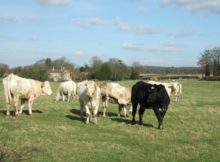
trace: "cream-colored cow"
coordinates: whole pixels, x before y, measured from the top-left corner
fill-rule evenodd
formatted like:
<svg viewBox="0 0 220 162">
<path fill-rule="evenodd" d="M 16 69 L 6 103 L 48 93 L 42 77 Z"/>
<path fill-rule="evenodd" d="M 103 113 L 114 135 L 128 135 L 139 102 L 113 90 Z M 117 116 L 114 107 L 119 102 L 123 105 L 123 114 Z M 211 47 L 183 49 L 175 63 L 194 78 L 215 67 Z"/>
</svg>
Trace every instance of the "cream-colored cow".
<svg viewBox="0 0 220 162">
<path fill-rule="evenodd" d="M 169 83 L 158 82 L 154 81 L 148 81 L 149 84 L 154 84 L 158 85 L 160 84 L 164 86 L 169 96 L 174 95 L 176 103 L 177 102 L 178 102 L 182 96 L 182 84 L 178 82 L 174 81 Z"/>
<path fill-rule="evenodd" d="M 97 124 L 97 115 L 99 107 L 100 95 L 100 89 L 94 81 L 90 81 L 86 80 L 87 81 L 84 81 L 77 83 L 77 93 L 79 97 L 80 108 L 81 112 L 81 118 L 83 118 L 83 111 L 87 112 L 86 113 L 86 124 L 88 124 L 94 117 L 94 123 Z"/>
<path fill-rule="evenodd" d="M 29 114 L 32 115 L 32 105 L 35 99 L 40 96 L 43 95 L 52 95 L 52 92 L 50 84 L 48 81 L 43 82 L 30 79 L 23 78 L 13 74 L 9 74 L 8 76 L 3 79 L 4 93 L 6 101 L 7 111 L 7 115 L 10 115 L 9 107 L 12 106 L 14 107 L 15 111 L 15 115 L 22 114 L 22 110 L 25 104 L 25 100 L 26 101 L 28 102 Z"/>
<path fill-rule="evenodd" d="M 71 97 L 74 98 L 76 98 L 76 83 L 74 81 L 70 80 L 71 81 L 66 81 L 61 83 L 57 90 L 56 102 L 57 101 L 61 98 L 62 98 L 62 102 L 63 100 L 64 102 L 66 97 L 68 103 Z"/>
<path fill-rule="evenodd" d="M 118 104 L 118 116 L 122 116 L 121 115 L 122 108 L 124 110 L 124 114 L 125 118 L 127 116 L 126 107 L 130 107 L 129 108 L 130 113 L 132 111 L 131 104 L 131 94 L 129 90 L 125 87 L 124 87 L 117 83 L 111 82 L 98 82 L 98 84 L 101 90 L 101 93 L 103 105 L 103 115 L 105 118 L 107 111 L 109 102 L 114 104 Z"/>
</svg>

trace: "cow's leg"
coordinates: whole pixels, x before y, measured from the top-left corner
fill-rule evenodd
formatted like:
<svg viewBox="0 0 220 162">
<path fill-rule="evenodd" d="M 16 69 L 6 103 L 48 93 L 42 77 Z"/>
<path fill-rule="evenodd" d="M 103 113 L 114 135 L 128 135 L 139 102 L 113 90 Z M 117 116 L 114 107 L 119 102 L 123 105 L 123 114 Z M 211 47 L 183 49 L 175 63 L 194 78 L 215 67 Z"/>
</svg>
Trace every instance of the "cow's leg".
<svg viewBox="0 0 220 162">
<path fill-rule="evenodd" d="M 88 106 L 86 105 L 85 104 L 86 116 L 86 124 L 89 124 L 90 116 L 91 114 Z"/>
<path fill-rule="evenodd" d="M 118 105 L 118 117 L 122 116 L 121 115 L 121 111 L 123 106 L 119 104 Z"/>
<path fill-rule="evenodd" d="M 81 115 L 81 119 L 83 119 L 83 113 L 84 105 L 82 101 L 80 101 L 80 110 L 81 114 L 79 115 Z"/>
<path fill-rule="evenodd" d="M 103 109 L 103 117 L 106 117 L 107 113 L 108 105 L 108 97 L 106 96 L 107 97 L 102 97 Z"/>
<path fill-rule="evenodd" d="M 139 124 L 142 125 L 143 125 L 143 116 L 145 109 L 144 107 L 140 106 L 139 113 Z"/>
<path fill-rule="evenodd" d="M 6 115 L 9 116 L 10 114 L 10 104 L 8 102 L 6 105 L 7 112 L 6 110 Z"/>
<path fill-rule="evenodd" d="M 67 101 L 68 103 L 71 97 L 71 94 L 69 93 L 68 92 L 67 99 Z"/>
<path fill-rule="evenodd" d="M 22 100 L 21 98 L 21 106 L 19 112 L 19 114 L 22 114 L 23 109 L 25 105 L 25 100 Z"/>
<path fill-rule="evenodd" d="M 135 124 L 135 117 L 137 109 L 138 103 L 132 103 L 132 124 Z"/>
<path fill-rule="evenodd" d="M 158 121 L 158 129 L 163 128 L 162 124 L 163 120 L 162 114 L 158 107 L 154 107 L 153 109 Z M 162 109 L 162 111 L 163 111 L 163 110 Z M 165 114 L 164 113 L 164 115 L 165 115 Z"/>
<path fill-rule="evenodd" d="M 127 117 L 127 113 L 126 106 L 123 106 L 124 116 L 125 117 Z"/>
<path fill-rule="evenodd" d="M 65 96 L 63 92 L 61 93 L 62 99 L 62 101 L 65 101 Z"/>
<path fill-rule="evenodd" d="M 162 114 L 161 112 L 162 121 L 166 113 L 167 109 L 167 107 L 163 108 L 162 109 Z"/>
<path fill-rule="evenodd" d="M 98 106 L 96 106 L 94 112 L 94 123 L 97 124 L 97 116 L 98 110 Z"/>
<path fill-rule="evenodd" d="M 17 97 L 16 96 L 14 100 L 15 102 L 14 101 L 15 106 L 14 104 L 15 112 L 15 116 L 19 115 L 18 111 L 19 109 L 19 104 L 20 106 L 19 102 L 19 98 Z"/>
<path fill-rule="evenodd" d="M 104 101 L 102 101 L 103 111 L 103 117 L 106 117 L 106 108 L 107 108 L 106 104 L 106 100 Z"/>
<path fill-rule="evenodd" d="M 34 100 L 30 99 L 29 98 L 28 103 L 29 115 L 32 115 L 32 107 L 33 101 Z"/>
</svg>

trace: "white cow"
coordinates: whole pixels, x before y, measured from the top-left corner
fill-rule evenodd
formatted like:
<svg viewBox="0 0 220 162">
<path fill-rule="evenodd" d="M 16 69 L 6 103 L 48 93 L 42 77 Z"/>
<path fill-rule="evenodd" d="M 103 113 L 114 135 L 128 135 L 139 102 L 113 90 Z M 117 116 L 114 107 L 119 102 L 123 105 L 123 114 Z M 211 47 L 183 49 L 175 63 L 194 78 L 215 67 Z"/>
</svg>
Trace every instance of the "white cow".
<svg viewBox="0 0 220 162">
<path fill-rule="evenodd" d="M 76 98 L 76 83 L 74 81 L 70 80 L 71 81 L 66 81 L 61 83 L 57 90 L 56 102 L 57 101 L 61 98 L 62 98 L 62 102 L 63 100 L 64 102 L 66 97 L 68 103 L 71 97 L 74 98 Z"/>
<path fill-rule="evenodd" d="M 81 118 L 83 118 L 83 113 L 84 109 L 86 113 L 86 124 L 88 124 L 94 117 L 94 123 L 97 124 L 97 115 L 99 107 L 100 93 L 100 89 L 96 84 L 94 81 L 86 81 L 88 80 L 80 82 L 77 85 L 77 93 L 79 97 L 80 108 L 81 112 Z"/>
<path fill-rule="evenodd" d="M 7 115 L 10 115 L 9 107 L 12 106 L 14 107 L 15 111 L 15 115 L 22 114 L 22 110 L 26 101 L 28 102 L 29 114 L 32 115 L 32 105 L 35 99 L 41 95 L 52 95 L 52 92 L 50 84 L 48 81 L 42 82 L 30 79 L 23 78 L 13 74 L 9 74 L 8 76 L 3 79 L 4 93 L 6 100 L 7 111 Z M 19 112 L 18 114 L 18 110 L 20 110 Z"/>
<path fill-rule="evenodd" d="M 177 102 L 181 100 L 179 99 L 182 98 L 182 84 L 178 82 L 171 82 L 170 84 L 172 85 L 174 90 L 173 93 L 175 97 L 175 101 Z"/>
<path fill-rule="evenodd" d="M 176 102 L 179 101 L 182 96 L 182 84 L 178 82 L 173 82 L 167 83 L 152 81 L 148 81 L 149 84 L 153 84 L 160 85 L 158 84 L 164 85 L 165 88 L 169 96 L 173 95 L 175 96 L 175 100 Z"/>
<path fill-rule="evenodd" d="M 168 83 L 159 82 L 153 81 L 149 81 L 146 83 L 153 84 L 160 85 L 160 84 L 164 86 L 169 96 L 171 96 L 171 94 L 172 94 L 174 90 L 172 84 Z"/>
<path fill-rule="evenodd" d="M 114 104 L 118 104 L 118 116 L 121 116 L 121 111 L 123 108 L 124 112 L 124 114 L 125 118 L 127 114 L 126 111 L 126 107 L 130 106 L 130 107 L 129 111 L 131 112 L 132 111 L 131 102 L 131 94 L 129 90 L 125 87 L 124 87 L 117 83 L 111 82 L 98 82 L 99 86 L 101 90 L 101 93 L 103 105 L 103 117 L 105 117 L 107 112 L 108 107 L 108 103 L 110 102 Z"/>
</svg>

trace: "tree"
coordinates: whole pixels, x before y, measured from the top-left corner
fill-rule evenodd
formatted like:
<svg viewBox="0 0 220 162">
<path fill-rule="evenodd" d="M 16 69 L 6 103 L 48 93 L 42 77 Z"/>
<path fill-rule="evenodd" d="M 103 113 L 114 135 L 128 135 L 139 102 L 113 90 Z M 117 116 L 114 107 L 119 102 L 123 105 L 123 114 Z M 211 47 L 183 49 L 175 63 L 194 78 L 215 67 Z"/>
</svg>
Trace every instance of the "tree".
<svg viewBox="0 0 220 162">
<path fill-rule="evenodd" d="M 101 66 L 100 70 L 97 72 L 97 74 L 96 78 L 100 80 L 111 80 L 112 79 L 111 76 L 112 72 L 110 68 L 108 63 L 103 63 Z"/>
<path fill-rule="evenodd" d="M 141 66 L 139 62 L 134 62 L 132 65 L 131 70 L 130 79 L 138 79 L 139 78 L 139 74 L 144 71 L 143 70 L 142 64 Z"/>
<path fill-rule="evenodd" d="M 45 64 L 47 68 L 51 69 L 53 65 L 52 60 L 49 58 L 48 57 L 45 61 Z"/>
<path fill-rule="evenodd" d="M 4 76 L 9 69 L 8 65 L 1 63 L 0 64 L 0 78 Z"/>
<path fill-rule="evenodd" d="M 205 50 L 202 54 L 201 52 L 201 56 L 198 61 L 198 65 L 200 65 L 202 70 L 205 75 L 205 76 L 209 76 L 212 75 L 218 77 L 219 77 L 220 73 L 220 47 L 216 47 L 216 48 Z"/>
<path fill-rule="evenodd" d="M 201 55 L 200 59 L 199 57 L 198 65 L 200 65 L 202 69 L 203 73 L 205 73 L 205 76 L 210 76 L 211 72 L 211 63 L 212 65 L 211 58 L 211 51 L 209 50 L 205 50 Z"/>
</svg>

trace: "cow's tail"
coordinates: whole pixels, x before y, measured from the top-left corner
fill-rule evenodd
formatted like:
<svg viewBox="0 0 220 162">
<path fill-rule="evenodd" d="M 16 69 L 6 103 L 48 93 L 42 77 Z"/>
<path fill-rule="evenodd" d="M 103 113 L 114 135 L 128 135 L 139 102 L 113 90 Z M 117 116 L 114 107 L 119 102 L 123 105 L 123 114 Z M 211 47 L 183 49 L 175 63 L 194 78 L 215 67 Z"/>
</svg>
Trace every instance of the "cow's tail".
<svg viewBox="0 0 220 162">
<path fill-rule="evenodd" d="M 10 75 L 8 76 L 7 77 L 3 79 L 4 93 L 7 105 L 8 104 L 12 104 L 13 99 L 12 98 L 11 92 L 9 91 L 11 91 L 10 88 L 9 83 L 10 85 L 10 78 L 9 80 Z"/>
</svg>

